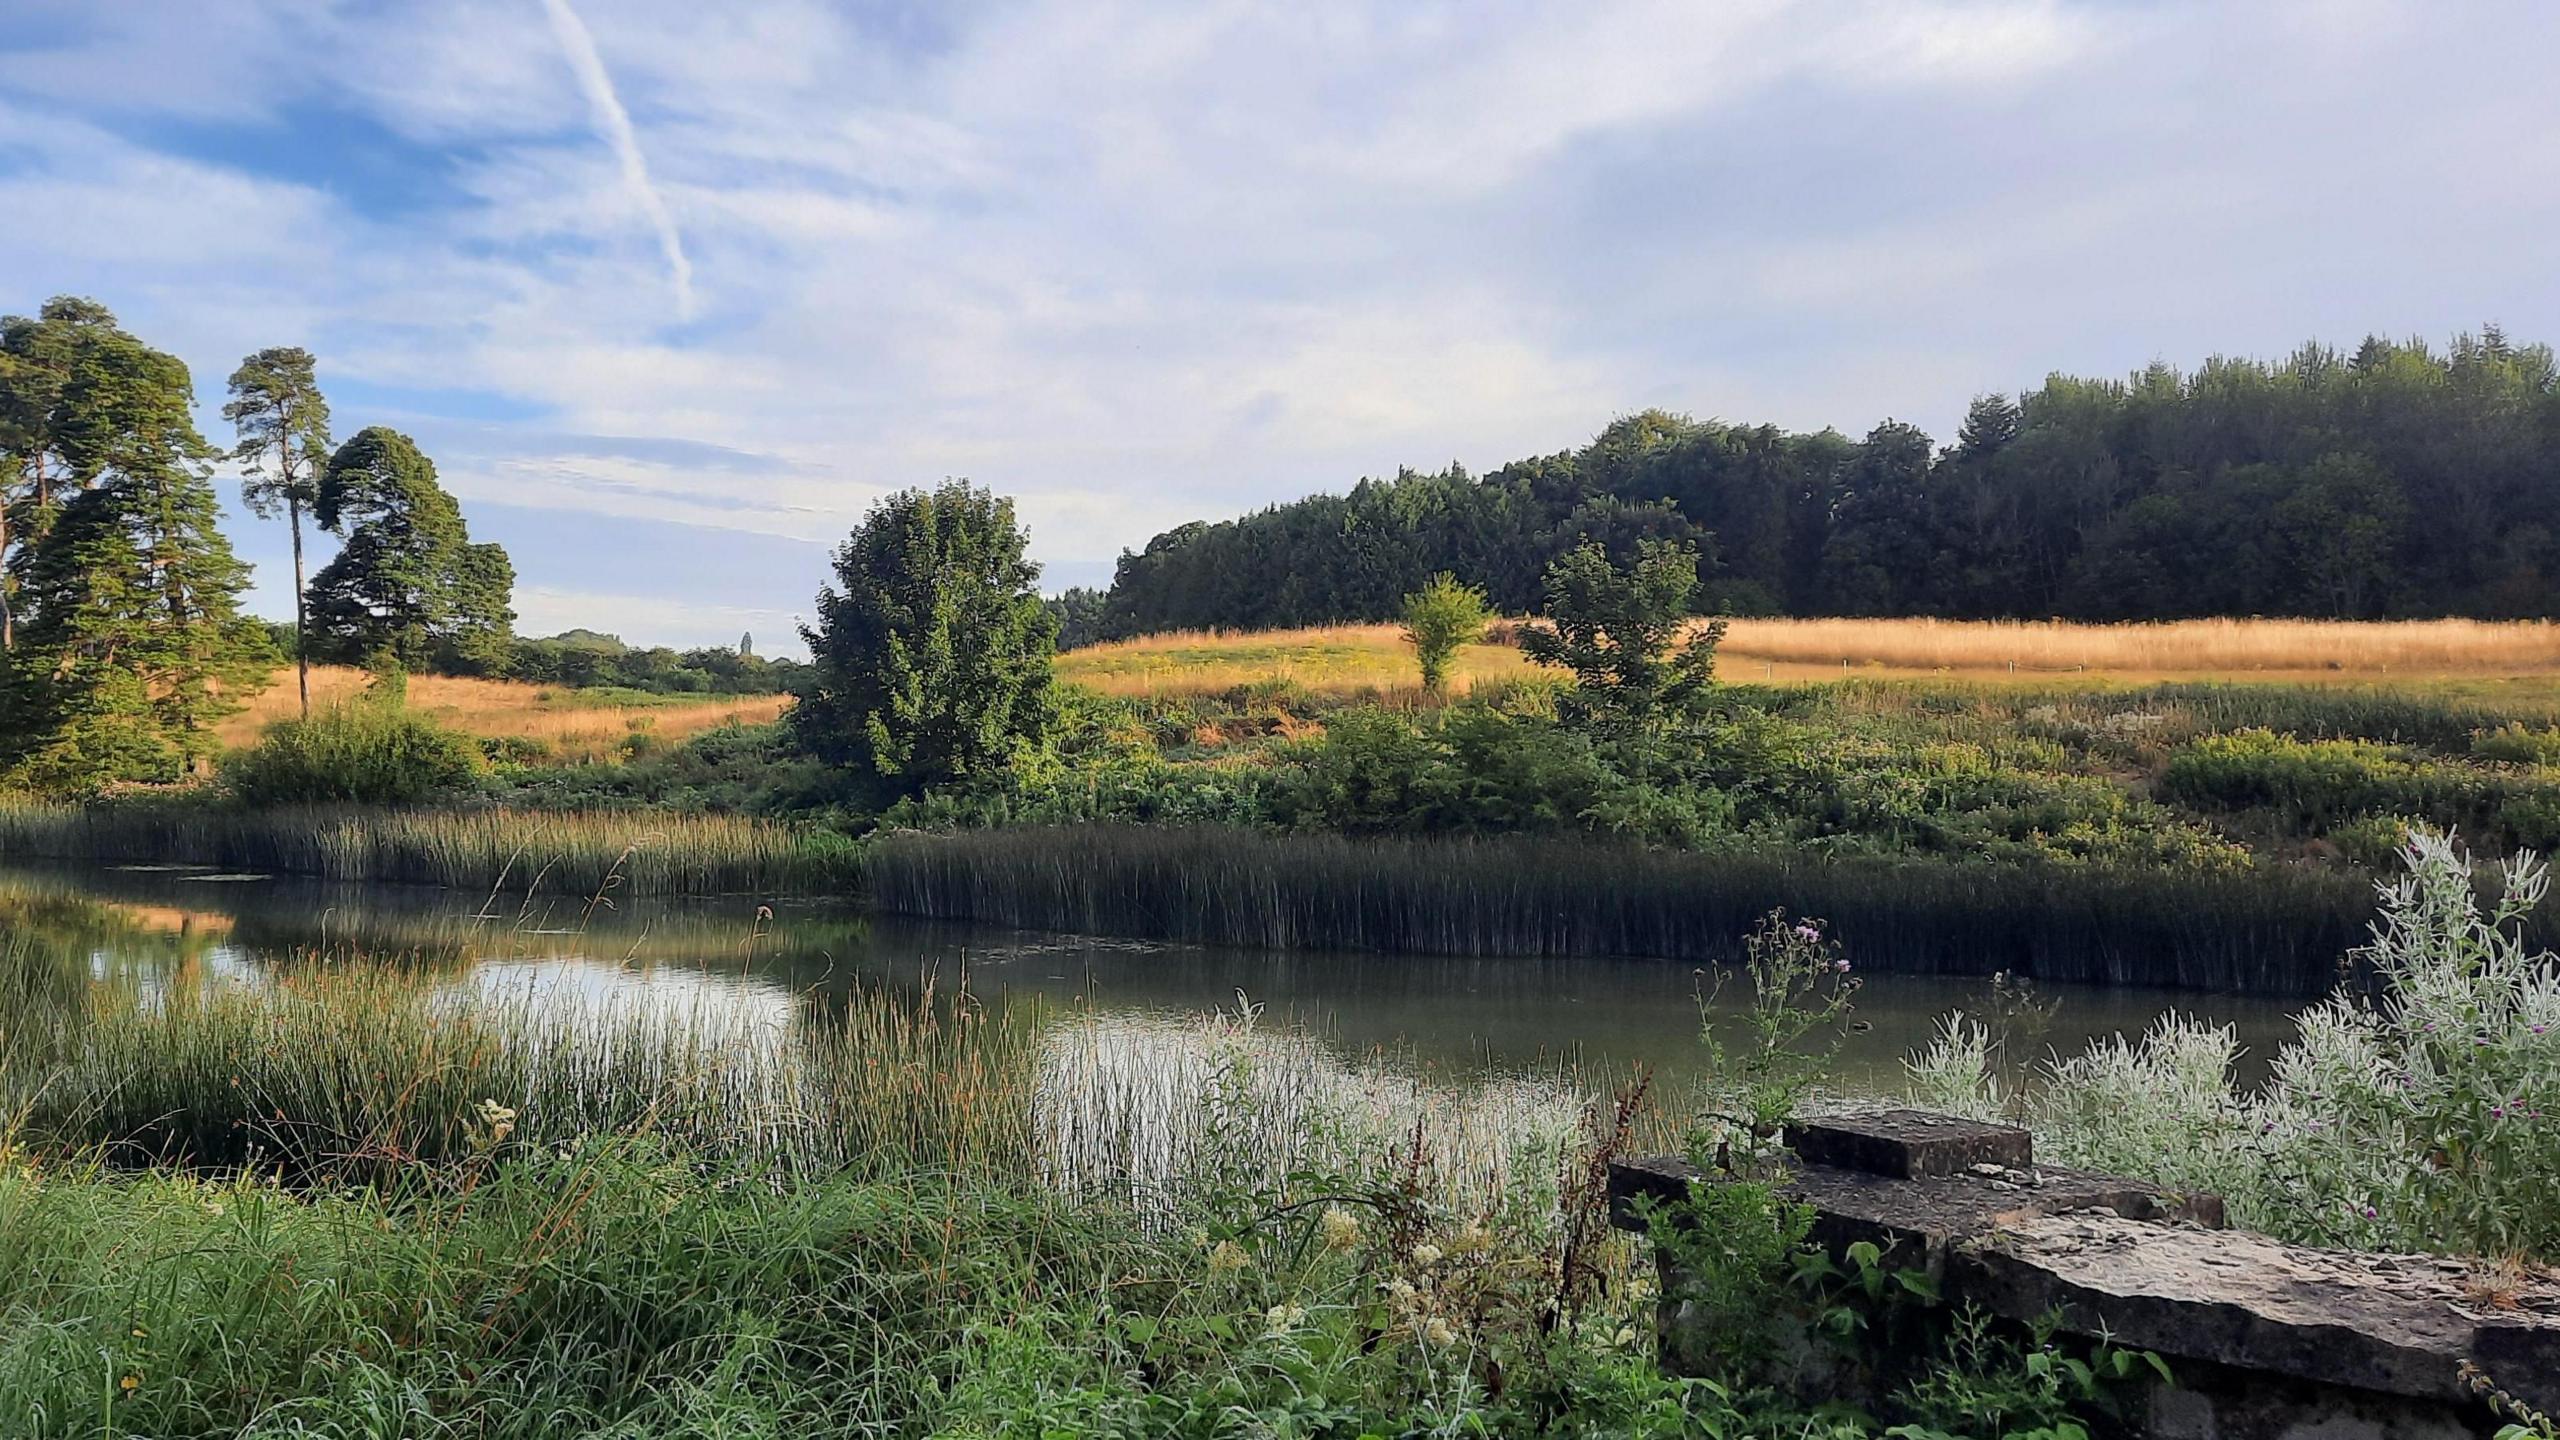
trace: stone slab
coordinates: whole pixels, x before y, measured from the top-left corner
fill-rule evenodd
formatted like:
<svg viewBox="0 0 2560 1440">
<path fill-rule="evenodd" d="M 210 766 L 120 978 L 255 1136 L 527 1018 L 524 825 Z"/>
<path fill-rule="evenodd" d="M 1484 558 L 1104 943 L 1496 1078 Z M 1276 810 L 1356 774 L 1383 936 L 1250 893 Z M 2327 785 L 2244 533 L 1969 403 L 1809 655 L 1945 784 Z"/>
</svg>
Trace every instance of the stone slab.
<svg viewBox="0 0 2560 1440">
<path fill-rule="evenodd" d="M 1804 1164 L 1854 1170 L 1904 1179 L 1942 1178 L 1960 1175 L 1985 1164 L 2011 1169 L 2031 1169 L 2034 1162 L 2033 1133 L 2023 1128 L 1901 1109 L 1794 1122 L 1785 1128 L 1787 1146 Z"/>
<path fill-rule="evenodd" d="M 1835 1250 L 1863 1240 L 1902 1254 L 1897 1263 L 1936 1267 L 1947 1247 L 2002 1225 L 2041 1216 L 2103 1208 L 2125 1216 L 2220 1227 L 2225 1215 L 2219 1196 L 2182 1194 L 2138 1180 L 2057 1168 L 2018 1169 L 1985 1163 L 1956 1176 L 1916 1180 L 1823 1166 L 1794 1165 L 1788 1171 L 1785 1193 L 1816 1210 L 1814 1238 Z M 1686 1197 L 1688 1184 L 1701 1173 L 1680 1156 L 1652 1156 L 1613 1162 L 1608 1173 L 1612 1218 L 1622 1228 L 1641 1229 L 1633 1203 L 1642 1196 L 1664 1205 Z"/>
<path fill-rule="evenodd" d="M 2461 1372 L 2465 1361 L 2477 1362 L 2504 1388 L 2541 1409 L 2560 1408 L 2560 1282 L 2536 1277 L 2492 1305 L 2467 1281 L 2467 1265 L 2438 1257 L 2334 1251 L 2293 1246 L 2250 1232 L 2201 1230 L 2093 1212 L 2014 1219 L 1962 1246 L 1948 1273 L 1950 1292 L 2020 1319 L 2056 1311 L 2070 1330 L 2177 1357 L 2387 1394 L 2461 1402 L 2469 1396 Z"/>
</svg>

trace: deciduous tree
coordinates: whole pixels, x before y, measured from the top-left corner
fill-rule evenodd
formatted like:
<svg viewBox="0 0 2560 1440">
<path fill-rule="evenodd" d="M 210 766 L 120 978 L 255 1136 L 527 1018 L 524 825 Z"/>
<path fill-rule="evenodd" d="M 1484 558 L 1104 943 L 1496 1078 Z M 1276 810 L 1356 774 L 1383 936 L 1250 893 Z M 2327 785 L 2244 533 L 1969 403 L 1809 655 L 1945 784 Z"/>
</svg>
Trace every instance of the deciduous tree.
<svg viewBox="0 0 2560 1440">
<path fill-rule="evenodd" d="M 903 491 L 878 503 L 833 558 L 836 583 L 818 592 L 816 625 L 801 629 L 813 659 L 812 673 L 789 716 L 793 731 L 804 748 L 828 761 L 866 769 L 895 791 L 918 793 L 938 783 L 982 773 L 1046 729 L 1057 622 L 1035 589 L 1040 568 L 1025 557 L 1027 539 L 1009 501 L 958 480 L 935 489 Z"/>
<path fill-rule="evenodd" d="M 1449 663 L 1461 646 L 1481 639 L 1490 615 L 1483 591 L 1460 582 L 1446 571 L 1437 574 L 1420 590 L 1405 597 L 1403 638 L 1414 647 L 1424 690 L 1435 697 L 1444 691 Z"/>
</svg>

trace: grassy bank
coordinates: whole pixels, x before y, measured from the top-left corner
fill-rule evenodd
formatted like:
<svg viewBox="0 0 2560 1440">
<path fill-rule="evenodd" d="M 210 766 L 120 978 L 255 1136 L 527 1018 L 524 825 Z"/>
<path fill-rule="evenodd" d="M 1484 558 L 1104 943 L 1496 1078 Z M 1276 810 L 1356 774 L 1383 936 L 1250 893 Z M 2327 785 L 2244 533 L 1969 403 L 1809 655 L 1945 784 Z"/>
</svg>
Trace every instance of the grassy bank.
<svg viewBox="0 0 2560 1440">
<path fill-rule="evenodd" d="M 1497 1152 L 1423 1092 L 1373 1116 L 1378 1090 L 1234 1021 L 1180 1029 L 1172 1057 L 1138 1037 L 986 1019 L 964 1000 L 857 998 L 753 1019 L 693 1011 L 564 1016 L 555 1004 L 483 999 L 398 966 L 314 963 L 247 984 L 91 984 L 79 955 L 0 940 L 0 983 L 46 1005 L 11 1009 L 0 1035 L 0 1210 L 0 1432 L 53 1436 L 1196 1436 L 1377 1433 L 1686 1435 L 1713 1394 L 1652 1371 L 1630 1248 L 1600 1228 L 1581 1112 L 1567 1101 Z M 1489 1154 L 1496 1184 L 1443 1183 Z"/>
<path fill-rule="evenodd" d="M 540 889 L 586 894 L 827 894 L 850 892 L 856 878 L 852 845 L 822 829 L 744 817 L 671 813 L 528 812 L 505 809 L 383 810 L 340 808 L 245 810 L 180 797 L 95 804 L 0 803 L 0 856 L 110 863 L 169 863 L 305 875 L 345 881 L 429 884 L 467 890 Z"/>
</svg>

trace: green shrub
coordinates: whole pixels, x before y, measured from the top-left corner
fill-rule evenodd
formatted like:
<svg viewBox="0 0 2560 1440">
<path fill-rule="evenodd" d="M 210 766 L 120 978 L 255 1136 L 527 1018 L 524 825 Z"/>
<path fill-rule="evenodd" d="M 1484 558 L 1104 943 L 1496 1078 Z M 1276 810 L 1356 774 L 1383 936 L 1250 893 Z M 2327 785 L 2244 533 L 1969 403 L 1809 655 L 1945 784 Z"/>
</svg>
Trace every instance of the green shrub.
<svg viewBox="0 0 2560 1440">
<path fill-rule="evenodd" d="M 258 745 L 226 761 L 223 772 L 234 793 L 247 803 L 260 806 L 327 803 L 410 804 L 445 798 L 474 789 L 487 771 L 477 743 L 417 715 L 379 705 L 360 703 L 322 709 L 307 719 L 285 721 L 271 727 Z"/>
<path fill-rule="evenodd" d="M 2529 727 L 2520 721 L 2510 721 L 2499 728 L 2478 733 L 2471 742 L 2470 751 L 2475 758 L 2498 763 L 2533 765 L 2560 765 L 2560 727 Z"/>
<path fill-rule="evenodd" d="M 2401 815 L 2376 815 L 2348 822 L 2332 829 L 2326 837 L 2344 859 L 2366 868 L 2380 870 L 2396 867 L 2399 862 L 2399 851 L 2406 845 L 2413 827 L 2424 823 Z"/>
</svg>

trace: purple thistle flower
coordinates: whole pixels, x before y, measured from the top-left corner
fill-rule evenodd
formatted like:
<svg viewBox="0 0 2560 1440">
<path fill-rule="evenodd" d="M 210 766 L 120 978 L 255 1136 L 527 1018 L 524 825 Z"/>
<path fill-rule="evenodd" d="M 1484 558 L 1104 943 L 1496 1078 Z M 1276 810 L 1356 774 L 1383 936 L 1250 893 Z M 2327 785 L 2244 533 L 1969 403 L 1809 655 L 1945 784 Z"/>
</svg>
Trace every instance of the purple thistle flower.
<svg viewBox="0 0 2560 1440">
<path fill-rule="evenodd" d="M 1800 940 L 1808 944 L 1818 943 L 1821 939 L 1821 933 L 1817 927 L 1808 922 L 1794 927 L 1793 934 Z"/>
<path fill-rule="evenodd" d="M 1844 958 L 1834 960 L 1833 968 L 1836 973 L 1848 973 L 1852 968 L 1851 962 Z"/>
</svg>

